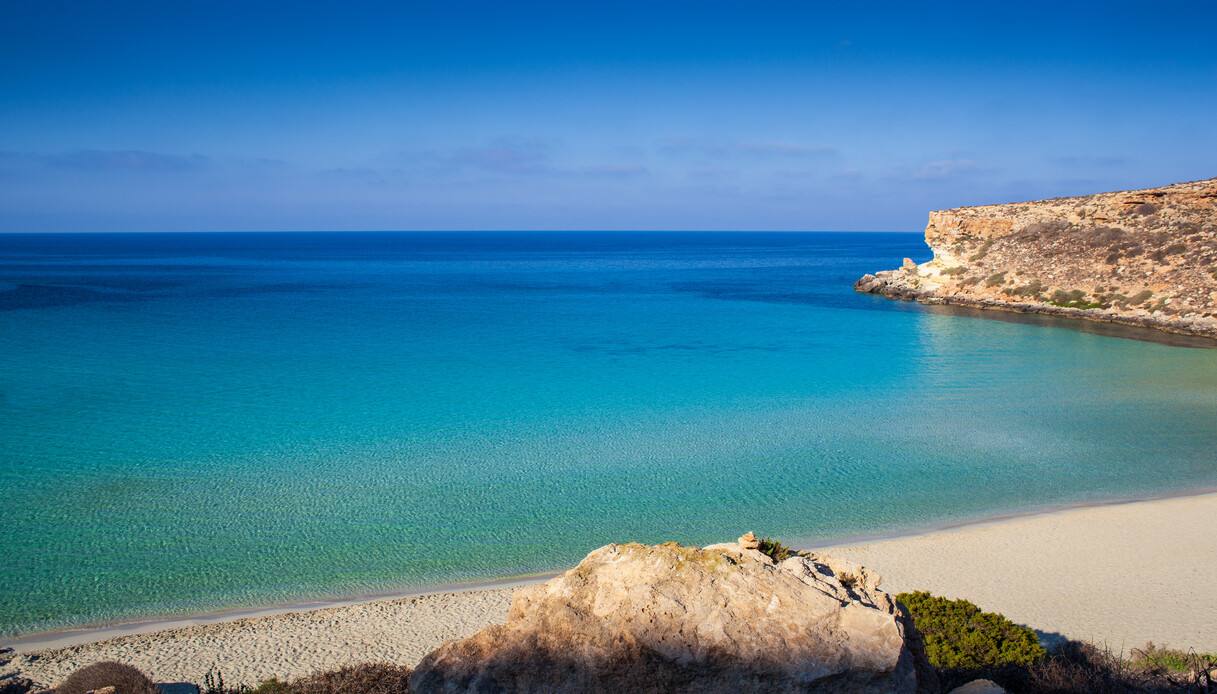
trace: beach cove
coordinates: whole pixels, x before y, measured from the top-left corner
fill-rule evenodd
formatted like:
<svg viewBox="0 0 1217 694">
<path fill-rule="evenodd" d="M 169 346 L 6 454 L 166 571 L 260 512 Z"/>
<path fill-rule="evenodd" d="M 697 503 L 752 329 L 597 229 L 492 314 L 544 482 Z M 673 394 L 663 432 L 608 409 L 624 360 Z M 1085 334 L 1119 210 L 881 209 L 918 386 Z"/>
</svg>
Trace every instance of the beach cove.
<svg viewBox="0 0 1217 694">
<path fill-rule="evenodd" d="M 1032 325 L 957 315 L 855 294 L 849 284 L 865 271 L 929 253 L 917 234 L 535 234 L 214 234 L 3 237 L 6 286 L 0 292 L 0 433 L 5 441 L 0 477 L 8 493 L 0 632 L 10 637 L 65 628 L 385 594 L 562 570 L 597 545 L 623 540 L 714 543 L 748 528 L 812 545 L 838 537 L 883 536 L 1047 508 L 1180 493 L 1217 486 L 1217 352 L 1104 335 L 1067 323 Z"/>
</svg>

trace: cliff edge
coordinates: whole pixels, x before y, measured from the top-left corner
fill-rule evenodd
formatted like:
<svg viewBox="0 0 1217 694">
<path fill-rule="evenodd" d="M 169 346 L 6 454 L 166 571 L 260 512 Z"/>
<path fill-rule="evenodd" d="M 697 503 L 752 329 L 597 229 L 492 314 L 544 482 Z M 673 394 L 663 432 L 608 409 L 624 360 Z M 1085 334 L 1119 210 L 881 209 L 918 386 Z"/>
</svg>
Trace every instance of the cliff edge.
<svg viewBox="0 0 1217 694">
<path fill-rule="evenodd" d="M 1020 203 L 967 207 L 931 212 L 924 236 L 934 258 L 919 265 L 907 258 L 901 268 L 866 275 L 855 283 L 856 290 L 904 300 L 1066 316 L 1150 328 L 1217 339 L 1217 182 L 1216 178 L 1149 189 Z"/>
</svg>

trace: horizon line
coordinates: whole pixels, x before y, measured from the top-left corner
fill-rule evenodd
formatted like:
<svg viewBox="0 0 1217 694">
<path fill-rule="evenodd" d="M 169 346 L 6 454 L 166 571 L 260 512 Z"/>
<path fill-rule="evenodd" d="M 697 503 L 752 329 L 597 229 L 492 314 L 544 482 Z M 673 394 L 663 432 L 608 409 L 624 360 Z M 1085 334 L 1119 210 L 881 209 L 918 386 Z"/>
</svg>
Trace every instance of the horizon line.
<svg viewBox="0 0 1217 694">
<path fill-rule="evenodd" d="M 642 228 L 608 229 L 577 228 L 573 229 L 480 229 L 470 228 L 466 229 L 201 229 L 179 230 L 100 230 L 52 231 L 0 231 L 0 236 L 39 236 L 123 234 L 127 235 L 150 234 L 294 234 L 312 233 L 323 234 L 382 234 L 405 233 L 440 234 L 470 234 L 474 233 L 503 234 L 622 233 L 663 233 L 672 234 L 695 233 L 717 234 L 744 233 L 780 233 L 784 234 L 817 233 L 846 234 L 898 233 L 921 234 L 923 230 L 885 229 L 712 229 L 646 229 Z"/>
</svg>

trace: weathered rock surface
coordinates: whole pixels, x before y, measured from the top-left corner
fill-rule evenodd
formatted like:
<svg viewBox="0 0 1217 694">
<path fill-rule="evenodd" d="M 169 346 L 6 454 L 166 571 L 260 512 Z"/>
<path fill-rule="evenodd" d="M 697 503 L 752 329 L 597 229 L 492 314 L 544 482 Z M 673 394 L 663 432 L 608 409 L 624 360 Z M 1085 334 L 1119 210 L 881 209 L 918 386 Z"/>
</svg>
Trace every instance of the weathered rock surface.
<svg viewBox="0 0 1217 694">
<path fill-rule="evenodd" d="M 877 589 L 878 579 L 862 568 L 818 555 L 794 556 L 778 563 L 750 546 L 756 539 L 747 535 L 742 542 L 700 548 L 666 545 L 612 544 L 591 552 L 574 570 L 516 594 L 506 625 L 493 625 L 465 640 L 449 642 L 426 657 L 413 672 L 411 690 L 417 692 L 649 692 L 912 692 L 937 688 L 911 626 L 891 596 Z"/>
<path fill-rule="evenodd" d="M 932 212 L 924 235 L 935 257 L 919 265 L 906 260 L 902 268 L 864 276 L 855 285 L 855 289 L 905 300 L 1068 316 L 1217 338 L 1217 178 L 1144 190 L 1117 192 L 1025 203 L 969 207 Z"/>
<path fill-rule="evenodd" d="M 977 679 L 951 690 L 948 694 L 1006 694 L 1006 690 L 996 683 L 987 679 Z"/>
</svg>

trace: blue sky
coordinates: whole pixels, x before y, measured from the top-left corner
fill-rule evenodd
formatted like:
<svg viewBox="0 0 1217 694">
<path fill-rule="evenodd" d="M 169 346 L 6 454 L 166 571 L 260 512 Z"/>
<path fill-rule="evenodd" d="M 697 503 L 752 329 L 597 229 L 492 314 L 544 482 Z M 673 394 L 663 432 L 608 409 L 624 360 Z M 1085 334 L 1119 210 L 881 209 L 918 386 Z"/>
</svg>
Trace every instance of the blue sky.
<svg viewBox="0 0 1217 694">
<path fill-rule="evenodd" d="M 13 0 L 0 6 L 0 231 L 320 229 L 786 229 L 917 230 L 929 209 L 1143 186 L 1217 176 L 1217 2 L 820 3 L 806 2 L 423 3 L 67 2 Z"/>
</svg>

